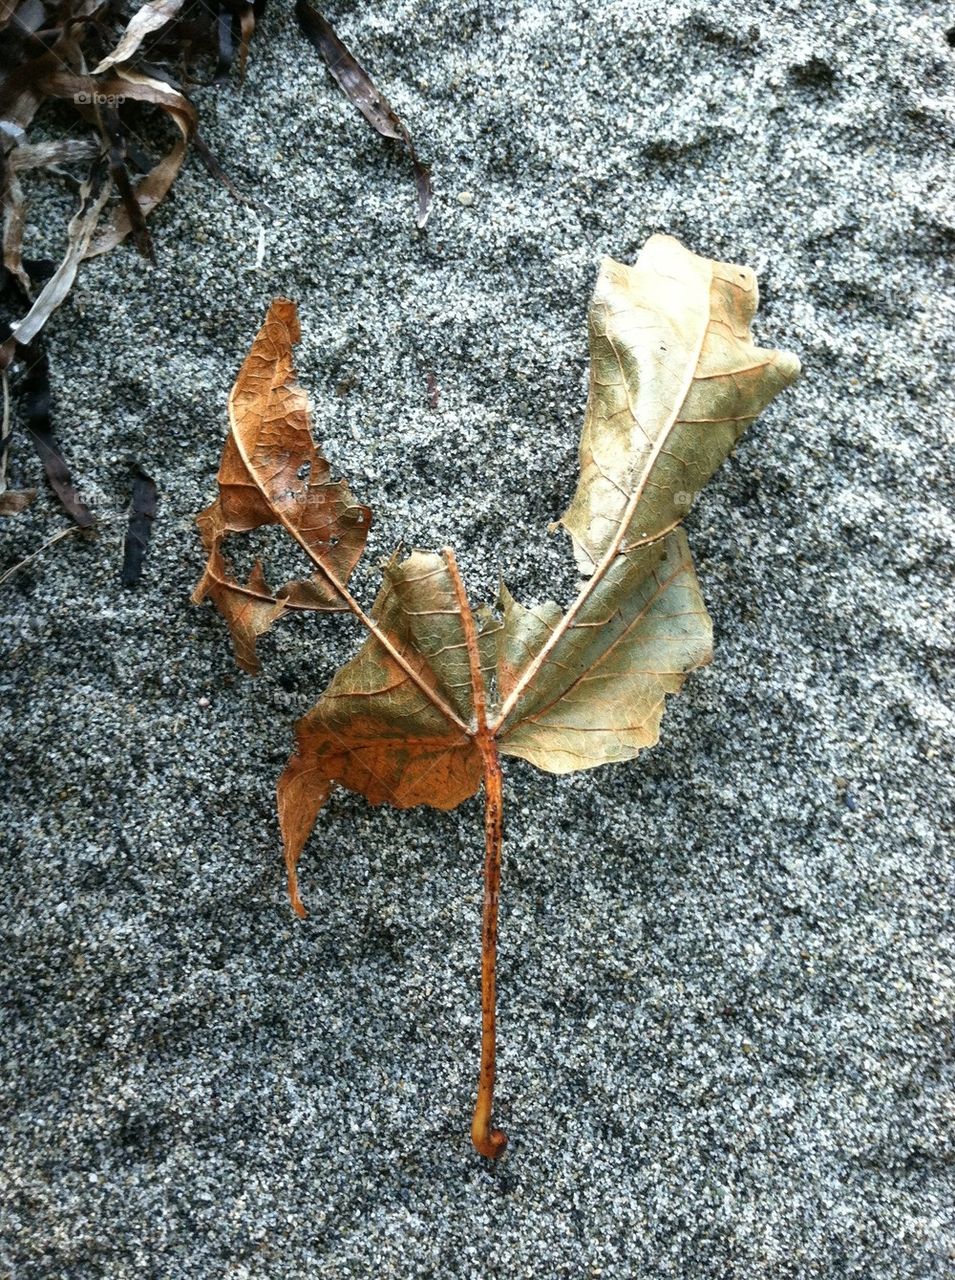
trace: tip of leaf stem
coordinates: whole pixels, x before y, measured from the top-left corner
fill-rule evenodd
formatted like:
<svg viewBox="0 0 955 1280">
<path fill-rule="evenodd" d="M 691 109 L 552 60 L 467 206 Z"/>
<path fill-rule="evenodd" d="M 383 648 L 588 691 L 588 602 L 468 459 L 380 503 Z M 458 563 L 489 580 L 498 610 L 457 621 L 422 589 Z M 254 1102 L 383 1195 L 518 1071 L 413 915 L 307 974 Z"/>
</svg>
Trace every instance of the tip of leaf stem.
<svg viewBox="0 0 955 1280">
<path fill-rule="evenodd" d="M 503 1130 L 496 1128 L 490 1128 L 479 1134 L 472 1129 L 472 1143 L 479 1154 L 487 1159 L 496 1160 L 501 1157 L 508 1143 L 508 1136 Z"/>
</svg>

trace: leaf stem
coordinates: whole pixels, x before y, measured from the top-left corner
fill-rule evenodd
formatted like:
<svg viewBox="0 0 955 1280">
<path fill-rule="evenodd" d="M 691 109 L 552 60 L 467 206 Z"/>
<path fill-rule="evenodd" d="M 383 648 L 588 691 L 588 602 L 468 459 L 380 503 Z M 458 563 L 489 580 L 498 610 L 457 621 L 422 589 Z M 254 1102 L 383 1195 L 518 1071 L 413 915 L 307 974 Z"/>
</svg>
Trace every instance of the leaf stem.
<svg viewBox="0 0 955 1280">
<path fill-rule="evenodd" d="M 485 823 L 484 897 L 482 923 L 482 964 L 481 983 L 482 1029 L 479 1079 L 471 1132 L 473 1145 L 480 1154 L 490 1159 L 498 1159 L 507 1144 L 507 1133 L 492 1125 L 492 1120 L 496 1067 L 496 954 L 503 832 L 502 774 L 499 756 L 493 738 L 486 732 L 478 738 L 484 763 Z"/>
<path fill-rule="evenodd" d="M 462 623 L 468 655 L 476 724 L 475 741 L 482 755 L 485 796 L 485 843 L 481 983 L 482 1028 L 479 1079 L 471 1132 L 473 1145 L 482 1156 L 497 1160 L 507 1144 L 507 1134 L 492 1125 L 496 1062 L 496 955 L 503 833 L 503 781 L 499 753 L 487 720 L 487 703 L 477 630 L 452 548 L 446 548 L 443 553 L 453 585 Z"/>
</svg>

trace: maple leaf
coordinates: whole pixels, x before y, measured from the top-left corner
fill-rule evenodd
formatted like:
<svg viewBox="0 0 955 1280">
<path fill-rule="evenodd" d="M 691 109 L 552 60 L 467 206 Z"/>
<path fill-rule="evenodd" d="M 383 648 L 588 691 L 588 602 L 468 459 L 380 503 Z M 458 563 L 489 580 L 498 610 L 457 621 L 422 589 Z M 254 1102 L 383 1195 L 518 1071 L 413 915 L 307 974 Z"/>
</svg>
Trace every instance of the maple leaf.
<svg viewBox="0 0 955 1280">
<path fill-rule="evenodd" d="M 297 749 L 277 784 L 291 904 L 304 916 L 297 881 L 297 861 L 334 784 L 345 785 L 374 803 L 451 809 L 485 785 L 485 888 L 482 928 L 482 1052 L 471 1140 L 483 1156 L 500 1156 L 507 1138 L 492 1122 L 495 1069 L 495 969 L 502 840 L 502 754 L 521 757 L 556 774 L 632 758 L 657 741 L 665 698 L 712 655 L 712 630 L 680 523 L 698 492 L 770 399 L 799 374 L 795 356 L 754 346 L 749 329 L 759 296 L 752 271 L 696 256 L 670 237 L 654 236 L 631 268 L 608 259 L 601 269 L 590 313 L 591 374 L 577 491 L 563 520 L 584 580 L 570 607 L 521 605 L 502 587 L 496 610 L 471 610 L 452 551 L 395 556 L 383 568 L 384 583 L 369 617 L 343 585 L 362 548 L 369 519 L 345 518 L 355 508 L 346 488 L 336 489 L 323 525 L 292 518 L 316 502 L 310 491 L 291 502 L 286 486 L 300 464 L 320 459 L 308 431 L 304 393 L 292 383 L 290 348 L 298 333 L 291 304 L 276 303 L 233 392 L 231 435 L 220 472 L 220 499 L 199 518 L 211 557 L 197 596 L 210 594 L 229 619 L 238 654 L 287 607 L 349 608 L 369 632 L 361 647 L 297 727 Z M 314 561 L 316 575 L 271 596 L 259 565 L 245 588 L 221 572 L 223 534 L 269 522 L 284 524 Z M 347 553 L 340 553 L 342 529 L 352 530 Z M 318 490 L 330 482 L 320 460 Z"/>
</svg>

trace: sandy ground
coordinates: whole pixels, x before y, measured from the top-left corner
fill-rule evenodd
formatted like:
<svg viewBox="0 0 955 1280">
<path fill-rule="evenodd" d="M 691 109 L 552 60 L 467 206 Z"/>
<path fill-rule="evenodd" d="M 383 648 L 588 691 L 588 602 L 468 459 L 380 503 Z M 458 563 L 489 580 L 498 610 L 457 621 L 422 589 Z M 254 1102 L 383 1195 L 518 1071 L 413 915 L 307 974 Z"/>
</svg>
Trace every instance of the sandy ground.
<svg viewBox="0 0 955 1280">
<path fill-rule="evenodd" d="M 943 815 L 951 797 L 951 647 L 953 262 L 952 132 L 955 6 L 903 3 L 403 3 L 390 0 L 327 10 L 406 119 L 435 174 L 436 206 L 426 235 L 414 231 L 412 178 L 328 81 L 283 2 L 256 35 L 247 83 L 199 95 L 209 142 L 261 214 L 235 204 L 193 159 L 153 223 L 160 263 L 150 270 L 128 249 L 89 265 L 50 331 L 61 442 L 103 520 L 97 539 L 63 541 L 4 587 L 0 1274 L 19 1280 L 250 1277 L 858 1277 L 911 1280 L 950 1274 L 953 1218 L 951 1058 L 945 1055 L 954 994 Z M 755 266 L 762 282 L 759 339 L 798 352 L 805 375 L 757 424 L 696 506 L 687 526 L 716 630 L 716 660 L 669 707 L 662 744 L 637 762 L 560 780 L 511 761 L 500 971 L 500 1117 L 512 1135 L 507 1160 L 492 1169 L 471 1152 L 467 1134 L 478 1047 L 480 800 L 453 814 L 380 810 L 338 793 L 302 861 L 309 922 L 290 916 L 280 866 L 272 787 L 291 746 L 291 729 L 359 639 L 347 618 L 295 619 L 264 640 L 260 680 L 236 671 L 219 617 L 188 603 L 203 557 L 190 518 L 212 495 L 232 377 L 274 293 L 298 299 L 305 331 L 298 362 L 328 454 L 378 517 L 356 591 L 373 598 L 379 558 L 397 543 L 454 547 L 474 598 L 492 597 L 499 570 L 525 602 L 570 592 L 568 548 L 545 530 L 573 491 L 586 370 L 585 310 L 601 254 L 629 260 L 653 231 L 670 231 L 698 252 Z M 142 586 L 124 592 L 118 580 L 130 456 L 158 478 L 162 506 Z M 1 529 L 5 567 L 66 523 L 48 495 Z M 13 479 L 35 483 L 39 466 L 20 446 Z M 439 408 L 428 407 L 427 372 L 440 383 Z"/>
</svg>

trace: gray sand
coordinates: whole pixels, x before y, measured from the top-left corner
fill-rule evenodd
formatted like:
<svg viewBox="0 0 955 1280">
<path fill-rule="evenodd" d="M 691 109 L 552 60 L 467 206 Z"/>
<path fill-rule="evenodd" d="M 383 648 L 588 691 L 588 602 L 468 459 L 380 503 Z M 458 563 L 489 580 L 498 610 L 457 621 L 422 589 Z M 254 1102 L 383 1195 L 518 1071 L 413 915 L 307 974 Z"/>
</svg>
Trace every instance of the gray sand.
<svg viewBox="0 0 955 1280">
<path fill-rule="evenodd" d="M 105 522 L 96 540 L 67 539 L 4 588 L 4 834 L 0 1273 L 18 1280 L 211 1277 L 933 1277 L 951 1274 L 953 1207 L 951 1058 L 945 1055 L 954 993 L 943 808 L 951 795 L 950 623 L 953 303 L 953 5 L 899 3 L 659 3 L 392 3 L 329 8 L 434 161 L 436 204 L 426 236 L 414 232 L 412 179 L 326 78 L 283 2 L 256 36 L 247 84 L 199 94 L 209 142 L 241 187 L 264 203 L 265 262 L 256 270 L 257 222 L 192 160 L 153 224 L 160 264 L 150 270 L 127 248 L 88 266 L 50 334 L 61 440 Z M 602 253 L 630 260 L 651 232 L 671 231 L 696 251 L 756 267 L 763 291 L 758 338 L 800 354 L 805 378 L 766 413 L 700 500 L 687 525 L 716 631 L 716 661 L 670 703 L 661 744 L 637 762 L 560 780 L 511 761 L 500 971 L 500 1118 L 512 1136 L 507 1161 L 489 1168 L 467 1140 L 477 1055 L 480 800 L 452 814 L 379 810 L 339 792 L 302 860 L 308 923 L 289 915 L 280 865 L 272 787 L 291 746 L 291 729 L 359 639 L 348 618 L 288 621 L 261 645 L 266 673 L 255 681 L 236 671 L 219 617 L 187 602 L 203 558 L 190 519 L 212 496 L 230 382 L 274 293 L 299 300 L 304 331 L 298 362 L 328 454 L 378 517 L 356 591 L 372 600 L 379 559 L 398 543 L 454 547 L 475 599 L 492 597 L 499 569 L 524 601 L 567 597 L 573 576 L 566 542 L 545 532 L 572 494 L 586 373 L 585 309 Z M 127 459 L 134 455 L 160 480 L 161 514 L 141 588 L 118 586 Z M 1 567 L 13 563 L 66 523 L 49 495 L 3 527 Z M 12 478 L 35 482 L 39 464 L 22 444 Z M 427 371 L 441 386 L 439 409 L 428 407 Z"/>
</svg>

